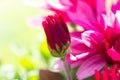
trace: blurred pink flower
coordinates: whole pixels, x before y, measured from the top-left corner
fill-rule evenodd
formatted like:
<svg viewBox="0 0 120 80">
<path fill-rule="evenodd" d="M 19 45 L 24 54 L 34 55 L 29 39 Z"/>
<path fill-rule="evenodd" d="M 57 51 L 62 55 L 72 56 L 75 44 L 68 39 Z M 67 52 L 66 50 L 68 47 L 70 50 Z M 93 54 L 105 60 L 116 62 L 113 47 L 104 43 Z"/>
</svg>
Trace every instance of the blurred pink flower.
<svg viewBox="0 0 120 80">
<path fill-rule="evenodd" d="M 95 74 L 94 77 L 95 75 L 95 80 L 120 80 L 120 74 L 118 65 L 115 64 L 114 66 L 110 68 L 106 66 L 105 66 L 103 71 L 100 73 L 99 71 L 95 70 Z"/>
<path fill-rule="evenodd" d="M 100 13 L 106 13 L 106 1 L 108 0 L 91 0 L 93 1 L 89 0 L 54 0 L 56 1 L 50 0 L 38 1 L 24 0 L 25 4 L 30 5 L 30 6 L 42 9 L 48 10 L 56 13 L 60 13 L 65 21 L 80 25 L 81 26 L 85 28 L 86 29 L 95 29 L 94 24 L 94 23 L 98 23 L 100 15 L 102 14 Z M 32 26 L 35 26 L 40 27 L 41 25 L 41 20 L 39 19 L 43 19 L 43 16 L 36 16 L 29 19 L 28 19 L 27 23 Z M 119 0 L 115 3 L 117 4 L 111 4 L 111 9 L 115 14 L 117 9 L 120 9 L 119 6 L 120 2 Z"/>
<path fill-rule="evenodd" d="M 52 11 L 56 13 L 60 13 L 65 21 L 75 23 L 73 24 L 77 24 L 84 27 L 86 29 L 92 29 L 92 28 L 94 29 L 93 25 L 92 24 L 92 23 L 96 23 L 97 21 L 97 16 L 103 12 L 105 12 L 105 0 L 92 0 L 94 1 L 88 0 L 55 0 L 57 1 L 47 0 L 43 1 L 43 2 L 44 3 L 40 2 L 39 3 L 34 1 L 34 2 L 29 0 L 25 0 L 25 3 L 34 7 L 42 8 L 47 10 Z M 34 26 L 36 26 L 37 22 L 36 24 L 37 21 L 35 21 L 39 19 L 37 18 L 38 19 L 34 18 L 34 20 L 32 17 L 32 19 L 28 21 L 28 22 L 32 24 L 32 25 L 35 24 Z M 100 5 L 101 7 L 98 6 Z"/>
</svg>

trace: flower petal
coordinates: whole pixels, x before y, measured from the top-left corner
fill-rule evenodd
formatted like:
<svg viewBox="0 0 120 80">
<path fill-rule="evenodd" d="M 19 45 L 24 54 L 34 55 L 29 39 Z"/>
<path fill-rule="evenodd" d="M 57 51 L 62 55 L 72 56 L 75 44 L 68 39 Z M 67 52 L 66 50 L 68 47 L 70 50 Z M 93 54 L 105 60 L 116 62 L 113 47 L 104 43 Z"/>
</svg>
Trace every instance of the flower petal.
<svg viewBox="0 0 120 80">
<path fill-rule="evenodd" d="M 80 39 L 72 37 L 72 38 L 71 42 L 72 40 L 71 45 L 71 49 L 72 47 L 71 52 L 72 54 L 77 55 L 85 52 L 89 52 L 93 50 L 91 49 L 84 44 L 85 43 L 80 40 Z"/>
<path fill-rule="evenodd" d="M 99 50 L 102 45 L 103 39 L 103 35 L 102 35 L 99 33 L 95 31 L 89 30 L 87 32 L 86 30 L 83 34 L 82 32 L 82 39 L 85 44 L 89 47 L 96 50 L 97 50 L 98 48 Z"/>
<path fill-rule="evenodd" d="M 100 70 L 102 67 L 103 69 L 103 67 L 106 63 L 101 57 L 100 55 L 95 55 L 85 60 L 81 65 L 77 72 L 77 76 L 78 80 L 83 80 L 83 79 L 93 75 L 95 70 L 98 69 L 96 70 Z"/>
<path fill-rule="evenodd" d="M 61 4 L 62 3 L 64 5 L 68 6 L 72 6 L 73 5 L 70 0 L 59 0 Z"/>
<path fill-rule="evenodd" d="M 33 16 L 35 17 L 31 17 L 31 18 L 27 20 L 27 24 L 32 27 L 39 28 L 42 26 L 42 22 L 44 19 L 44 17 L 40 16 Z"/>
<path fill-rule="evenodd" d="M 102 14 L 104 20 L 106 24 L 104 25 L 106 26 L 105 29 L 107 29 L 107 26 L 113 27 L 115 26 L 112 26 L 115 20 L 115 16 L 114 13 L 111 12 L 110 15 L 108 15 Z"/>
<path fill-rule="evenodd" d="M 71 64 L 75 63 L 79 61 L 79 63 L 80 63 L 85 60 L 85 58 L 89 56 L 91 54 L 88 52 L 84 52 L 86 53 L 76 54 L 78 55 L 68 54 L 66 57 L 67 62 Z"/>
<path fill-rule="evenodd" d="M 64 5 L 59 1 L 61 0 L 53 0 L 55 1 L 51 0 L 47 0 L 48 5 L 52 8 L 59 10 L 64 10 L 69 9 L 69 7 Z"/>
<path fill-rule="evenodd" d="M 95 75 L 94 73 L 95 80 L 100 80 L 100 72 L 96 70 L 95 71 Z"/>
<path fill-rule="evenodd" d="M 92 26 L 91 22 L 96 22 L 96 21 L 93 11 L 92 13 L 92 9 L 88 6 L 90 5 L 87 5 L 84 1 L 78 0 L 76 7 L 72 7 L 75 8 L 73 9 L 77 11 L 72 11 L 72 10 L 67 12 L 67 13 L 70 18 L 74 23 L 78 24 L 86 29 L 96 29 Z M 78 19 L 78 17 L 79 17 L 79 18 Z"/>
<path fill-rule="evenodd" d="M 64 69 L 63 64 L 64 63 L 60 60 L 58 60 L 53 64 L 52 69 L 55 70 L 63 70 Z"/>
<path fill-rule="evenodd" d="M 29 6 L 31 6 L 37 8 L 43 8 L 47 7 L 48 4 L 47 4 L 46 0 L 35 1 L 31 0 L 22 0 L 25 2 L 23 3 Z"/>
<path fill-rule="evenodd" d="M 115 61 L 120 61 L 120 54 L 116 52 L 116 51 L 112 48 L 108 50 L 108 54 L 111 59 Z"/>
<path fill-rule="evenodd" d="M 120 25 L 120 10 L 117 10 L 115 15 L 117 18 Z"/>
<path fill-rule="evenodd" d="M 57 70 L 55 71 L 63 70 L 64 69 L 63 62 L 61 60 L 57 60 L 53 65 L 52 68 L 52 70 Z M 71 68 L 74 68 L 78 66 L 83 62 L 81 61 L 77 61 L 75 62 L 69 65 L 71 65 Z M 66 60 L 68 63 L 67 57 Z"/>
<path fill-rule="evenodd" d="M 96 0 L 96 6 L 97 10 L 96 8 L 97 12 L 98 15 L 105 11 L 105 6 L 106 8 L 105 4 L 105 0 Z"/>
<path fill-rule="evenodd" d="M 114 13 L 117 11 L 115 10 L 120 10 L 120 0 L 116 0 L 115 4 L 114 2 L 111 8 Z"/>
</svg>

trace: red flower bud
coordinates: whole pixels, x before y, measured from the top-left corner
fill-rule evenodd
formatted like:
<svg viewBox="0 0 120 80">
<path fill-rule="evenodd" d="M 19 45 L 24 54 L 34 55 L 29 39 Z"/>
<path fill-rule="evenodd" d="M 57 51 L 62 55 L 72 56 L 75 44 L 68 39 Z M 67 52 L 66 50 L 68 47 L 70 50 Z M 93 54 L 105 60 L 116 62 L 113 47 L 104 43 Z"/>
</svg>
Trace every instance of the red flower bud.
<svg viewBox="0 0 120 80">
<path fill-rule="evenodd" d="M 43 27 L 46 34 L 48 44 L 49 48 L 49 49 L 51 52 L 53 56 L 57 57 L 61 57 L 66 55 L 66 52 L 69 47 L 71 40 L 70 42 L 70 37 L 69 32 L 67 26 L 60 15 L 53 15 L 55 16 L 49 15 L 51 16 L 47 16 L 45 20 L 45 21 L 42 22 Z"/>
</svg>

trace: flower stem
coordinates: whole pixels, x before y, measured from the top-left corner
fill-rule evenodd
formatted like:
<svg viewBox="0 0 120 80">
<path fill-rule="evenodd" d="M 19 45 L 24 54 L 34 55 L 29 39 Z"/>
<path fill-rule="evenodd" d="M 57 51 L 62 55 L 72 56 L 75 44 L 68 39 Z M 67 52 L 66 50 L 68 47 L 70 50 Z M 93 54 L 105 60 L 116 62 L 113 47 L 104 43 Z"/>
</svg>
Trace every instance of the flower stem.
<svg viewBox="0 0 120 80">
<path fill-rule="evenodd" d="M 66 80 L 72 80 L 71 71 L 70 65 L 64 60 L 63 62 L 65 75 L 66 75 Z"/>
</svg>

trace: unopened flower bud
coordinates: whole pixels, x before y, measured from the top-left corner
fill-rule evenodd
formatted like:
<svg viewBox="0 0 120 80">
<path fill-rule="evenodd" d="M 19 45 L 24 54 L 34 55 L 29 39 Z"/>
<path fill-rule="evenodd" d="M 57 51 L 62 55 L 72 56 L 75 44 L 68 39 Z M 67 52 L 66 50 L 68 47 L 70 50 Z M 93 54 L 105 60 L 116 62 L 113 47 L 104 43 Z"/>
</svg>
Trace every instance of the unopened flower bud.
<svg viewBox="0 0 120 80">
<path fill-rule="evenodd" d="M 66 54 L 69 47 L 71 41 L 70 40 L 70 36 L 67 26 L 63 20 L 61 16 L 56 14 L 57 15 L 52 16 L 52 15 L 46 17 L 45 21 L 42 22 L 43 27 L 46 35 L 49 48 L 49 50 L 50 50 L 52 55 L 56 57 L 64 57 Z"/>
</svg>

